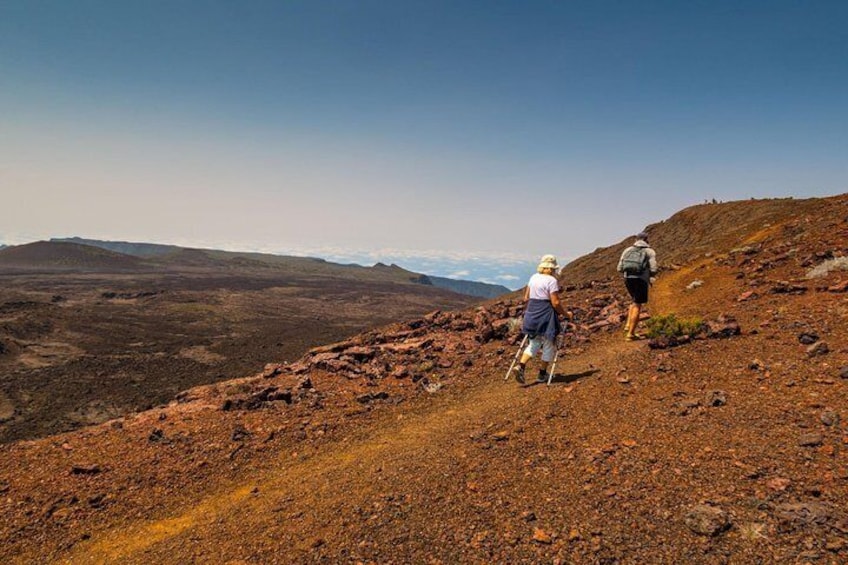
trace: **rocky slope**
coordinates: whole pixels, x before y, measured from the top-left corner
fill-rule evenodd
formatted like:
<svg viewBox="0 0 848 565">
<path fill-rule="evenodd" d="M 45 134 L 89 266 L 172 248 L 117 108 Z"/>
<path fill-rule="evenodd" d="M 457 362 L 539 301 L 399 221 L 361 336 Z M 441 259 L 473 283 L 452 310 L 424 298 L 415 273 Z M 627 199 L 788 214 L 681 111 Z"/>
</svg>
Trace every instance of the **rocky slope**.
<svg viewBox="0 0 848 565">
<path fill-rule="evenodd" d="M 416 317 L 436 308 L 451 309 L 468 307 L 481 301 L 410 281 L 414 273 L 335 265 L 318 260 L 234 254 L 178 249 L 152 260 L 71 242 L 41 242 L 0 250 L 0 443 L 49 435 L 112 419 L 169 401 L 183 389 L 244 376 L 261 368 L 269 359 L 292 362 L 316 345 L 338 340 L 392 321 Z"/>
<path fill-rule="evenodd" d="M 461 313 L 435 313 L 315 349 L 293 364 L 269 364 L 263 374 L 182 392 L 170 405 L 74 433 L 0 447 L 0 556 L 5 562 L 434 563 L 844 563 L 848 557 L 848 434 L 845 401 L 848 378 L 848 270 L 848 195 L 823 200 L 742 202 L 693 208 L 649 229 L 664 270 L 653 292 L 649 313 L 697 315 L 710 322 L 706 331 L 671 348 L 668 342 L 624 342 L 619 331 L 626 300 L 609 267 L 623 243 L 574 262 L 565 272 L 566 301 L 577 313 L 552 385 L 520 387 L 503 377 L 519 340 L 515 325 L 521 307 L 515 295 Z"/>
</svg>

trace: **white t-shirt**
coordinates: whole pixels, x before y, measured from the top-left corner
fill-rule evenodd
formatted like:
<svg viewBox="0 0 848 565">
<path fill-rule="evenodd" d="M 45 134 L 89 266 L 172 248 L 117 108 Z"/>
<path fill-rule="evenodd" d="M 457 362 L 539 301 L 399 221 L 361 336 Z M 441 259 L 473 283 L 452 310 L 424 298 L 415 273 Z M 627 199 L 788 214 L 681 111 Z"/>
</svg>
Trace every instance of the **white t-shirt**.
<svg viewBox="0 0 848 565">
<path fill-rule="evenodd" d="M 529 299 L 549 300 L 552 293 L 558 292 L 559 286 L 557 279 L 551 275 L 537 273 L 532 275 L 528 282 L 529 292 Z"/>
</svg>

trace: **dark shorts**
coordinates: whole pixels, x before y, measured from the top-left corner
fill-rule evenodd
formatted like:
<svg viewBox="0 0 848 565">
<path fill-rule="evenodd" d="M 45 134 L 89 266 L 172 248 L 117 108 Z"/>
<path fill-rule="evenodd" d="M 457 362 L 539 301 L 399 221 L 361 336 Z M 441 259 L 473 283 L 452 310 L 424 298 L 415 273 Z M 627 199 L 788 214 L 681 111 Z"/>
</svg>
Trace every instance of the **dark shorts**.
<svg viewBox="0 0 848 565">
<path fill-rule="evenodd" d="M 648 291 L 649 285 L 642 278 L 625 278 L 625 284 L 628 291 L 633 300 L 637 304 L 646 304 L 648 301 Z"/>
</svg>

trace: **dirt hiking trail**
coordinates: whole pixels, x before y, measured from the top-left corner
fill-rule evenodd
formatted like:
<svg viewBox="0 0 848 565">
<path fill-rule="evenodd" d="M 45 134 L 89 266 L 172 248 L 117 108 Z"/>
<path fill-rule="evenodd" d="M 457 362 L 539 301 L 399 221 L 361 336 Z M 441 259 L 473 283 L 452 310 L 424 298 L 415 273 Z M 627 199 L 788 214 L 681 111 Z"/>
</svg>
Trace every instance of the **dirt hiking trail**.
<svg viewBox="0 0 848 565">
<path fill-rule="evenodd" d="M 472 484 L 456 471 L 471 454 L 469 443 L 482 440 L 489 445 L 511 441 L 531 412 L 554 410 L 556 419 L 551 425 L 568 427 L 569 399 L 582 388 L 602 386 L 612 372 L 602 367 L 617 367 L 637 351 L 634 345 L 617 339 L 586 354 L 560 356 L 553 385 L 518 386 L 512 379 L 505 383 L 502 374 L 489 374 L 485 384 L 446 404 L 437 403 L 418 413 L 397 415 L 396 422 L 364 438 L 328 445 L 302 462 L 287 453 L 278 455 L 274 467 L 244 478 L 244 483 L 210 494 L 198 504 L 168 518 L 109 532 L 88 543 L 82 543 L 62 563 L 138 563 L 186 561 L 219 562 L 236 539 L 238 551 L 229 556 L 235 560 L 246 550 L 280 562 L 303 559 L 328 544 L 344 540 L 355 547 L 369 543 L 368 528 L 358 531 L 352 523 L 363 509 L 374 511 L 374 501 L 383 499 L 398 486 L 412 487 L 400 496 L 410 502 L 431 500 L 435 504 L 459 484 L 472 492 L 486 487 L 487 481 L 496 479 L 499 498 L 506 494 L 505 488 L 517 489 L 513 496 L 521 497 L 523 481 L 533 481 L 533 477 L 501 475 L 506 469 L 477 469 L 479 485 Z M 508 366 L 509 354 L 503 356 L 504 369 Z M 284 548 L 278 546 L 281 538 L 288 540 Z M 421 539 L 422 551 L 426 546 L 426 535 Z"/>
<path fill-rule="evenodd" d="M 72 433 L 0 446 L 0 561 L 13 563 L 434 564 L 476 563 L 707 564 L 809 563 L 830 565 L 848 563 L 848 346 L 848 247 L 848 194 L 830 199 L 757 201 L 694 206 L 648 228 L 662 268 L 646 311 L 653 316 L 672 314 L 703 320 L 694 334 L 627 342 L 621 332 L 629 301 L 619 275 L 610 270 L 629 241 L 598 250 L 569 264 L 563 271 L 564 301 L 580 321 L 570 333 L 552 385 L 521 385 L 503 378 L 521 340 L 516 325 L 524 306 L 516 293 L 464 311 L 436 311 L 314 348 L 295 362 L 269 362 L 259 374 L 183 391 L 165 405 Z"/>
</svg>

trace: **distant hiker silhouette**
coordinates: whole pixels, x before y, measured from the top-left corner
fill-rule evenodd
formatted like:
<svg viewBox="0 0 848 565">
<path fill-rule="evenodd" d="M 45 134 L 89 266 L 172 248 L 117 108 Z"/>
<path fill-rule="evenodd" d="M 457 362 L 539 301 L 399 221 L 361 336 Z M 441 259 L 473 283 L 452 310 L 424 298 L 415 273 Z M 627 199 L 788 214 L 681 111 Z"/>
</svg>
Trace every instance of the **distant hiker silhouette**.
<svg viewBox="0 0 848 565">
<path fill-rule="evenodd" d="M 549 363 L 554 359 L 556 351 L 555 341 L 558 334 L 562 332 L 562 325 L 559 319 L 560 314 L 570 319 L 573 315 L 564 309 L 559 297 L 560 287 L 555 274 L 558 268 L 556 257 L 552 255 L 544 255 L 537 269 L 537 273 L 531 276 L 525 290 L 524 299 L 527 303 L 523 320 L 522 331 L 529 339 L 529 344 L 522 355 L 519 364 L 513 368 L 515 381 L 524 384 L 526 363 L 541 350 L 543 366 L 539 370 L 537 382 L 546 382 Z"/>
<path fill-rule="evenodd" d="M 623 251 L 616 269 L 624 275 L 625 285 L 633 301 L 629 308 L 625 328 L 625 336 L 627 340 L 640 339 L 644 337 L 636 331 L 642 306 L 648 302 L 649 288 L 658 272 L 658 266 L 655 252 L 648 243 L 648 235 L 645 231 L 636 235 L 636 241 L 629 247 Z"/>
</svg>

